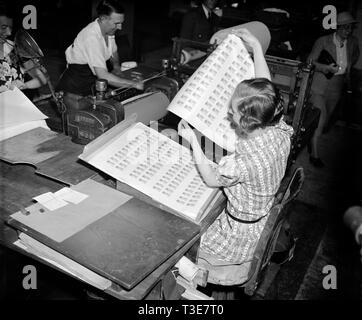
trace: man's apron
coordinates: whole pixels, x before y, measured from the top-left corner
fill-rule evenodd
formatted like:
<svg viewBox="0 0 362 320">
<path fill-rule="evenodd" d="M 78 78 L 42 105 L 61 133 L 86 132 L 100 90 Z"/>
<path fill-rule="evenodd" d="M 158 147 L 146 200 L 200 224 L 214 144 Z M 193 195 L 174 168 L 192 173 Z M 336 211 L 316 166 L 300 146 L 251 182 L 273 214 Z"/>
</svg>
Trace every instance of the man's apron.
<svg viewBox="0 0 362 320">
<path fill-rule="evenodd" d="M 92 95 L 92 87 L 94 87 L 97 77 L 93 74 L 88 64 L 69 64 L 67 68 L 61 77 L 57 86 L 56 90 L 74 94 L 84 96 Z M 110 58 L 106 63 L 109 73 L 114 68 Z"/>
</svg>

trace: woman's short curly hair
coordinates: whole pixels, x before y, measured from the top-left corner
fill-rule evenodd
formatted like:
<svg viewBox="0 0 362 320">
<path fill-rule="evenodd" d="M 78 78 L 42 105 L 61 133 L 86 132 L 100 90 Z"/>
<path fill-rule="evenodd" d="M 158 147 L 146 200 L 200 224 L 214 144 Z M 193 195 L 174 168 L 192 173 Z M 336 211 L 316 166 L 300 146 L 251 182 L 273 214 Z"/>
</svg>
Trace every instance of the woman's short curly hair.
<svg viewBox="0 0 362 320">
<path fill-rule="evenodd" d="M 240 115 L 240 119 L 239 124 L 235 124 L 235 129 L 238 136 L 244 137 L 256 129 L 274 125 L 278 123 L 283 114 L 283 101 L 278 89 L 276 87 L 271 81 L 265 78 L 255 78 L 253 79 L 245 80 L 238 84 L 231 99 L 231 104 L 236 105 Z M 231 120 L 229 115 L 229 120 Z"/>
</svg>

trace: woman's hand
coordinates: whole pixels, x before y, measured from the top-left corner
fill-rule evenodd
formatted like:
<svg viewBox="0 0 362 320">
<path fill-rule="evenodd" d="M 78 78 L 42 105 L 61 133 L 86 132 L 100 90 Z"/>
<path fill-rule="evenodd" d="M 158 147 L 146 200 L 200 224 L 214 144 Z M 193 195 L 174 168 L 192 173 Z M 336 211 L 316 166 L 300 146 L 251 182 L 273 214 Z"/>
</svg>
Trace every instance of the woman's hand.
<svg viewBox="0 0 362 320">
<path fill-rule="evenodd" d="M 11 91 L 12 90 L 16 87 L 21 90 L 27 89 L 27 87 L 25 83 L 23 81 L 19 80 L 16 80 L 12 81 L 12 82 L 10 86 Z"/>
<path fill-rule="evenodd" d="M 242 29 L 232 30 L 232 34 L 234 34 L 242 39 L 248 52 L 252 53 L 254 62 L 255 77 L 259 77 L 264 78 L 271 80 L 270 71 L 265 59 L 262 47 L 259 41 L 251 32 L 244 28 L 240 28 Z"/>
<path fill-rule="evenodd" d="M 215 173 L 213 167 L 213 163 L 206 157 L 201 148 L 198 142 L 197 137 L 194 132 L 185 120 L 181 120 L 178 125 L 178 134 L 183 138 L 189 142 L 192 147 L 192 152 L 195 163 L 202 178 L 207 186 L 212 187 L 221 187 L 220 183 L 217 181 Z"/>
<path fill-rule="evenodd" d="M 194 132 L 185 120 L 182 119 L 179 123 L 178 126 L 178 134 L 192 145 L 196 140 L 197 142 L 197 138 Z"/>
<path fill-rule="evenodd" d="M 248 30 L 244 28 L 240 28 L 242 29 L 232 30 L 232 32 L 230 33 L 234 34 L 242 39 L 248 51 L 253 51 L 257 48 L 261 47 L 261 45 L 258 39 Z"/>
<path fill-rule="evenodd" d="M 5 92 L 9 90 L 8 87 L 5 86 L 5 85 L 1 85 L 3 86 L 0 86 L 0 93 Z"/>
</svg>

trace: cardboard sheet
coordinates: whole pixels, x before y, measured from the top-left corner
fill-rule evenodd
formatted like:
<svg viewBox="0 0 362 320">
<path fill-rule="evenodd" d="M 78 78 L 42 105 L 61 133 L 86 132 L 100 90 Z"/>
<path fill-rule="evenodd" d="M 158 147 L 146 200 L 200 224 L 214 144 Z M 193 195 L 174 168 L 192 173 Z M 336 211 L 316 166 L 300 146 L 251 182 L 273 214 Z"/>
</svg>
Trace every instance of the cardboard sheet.
<svg viewBox="0 0 362 320">
<path fill-rule="evenodd" d="M 12 137 L 5 140 L 0 143 L 0 159 L 13 163 L 30 163 L 34 165 L 46 160 L 54 157 L 59 154 L 62 150 L 52 150 L 50 149 L 46 151 L 42 147 L 44 143 L 51 141 L 56 138 L 58 134 L 52 131 L 37 127 L 30 130 Z M 26 126 L 24 124 L 19 126 Z M 54 143 L 51 144 L 54 146 Z"/>
<path fill-rule="evenodd" d="M 74 204 L 70 203 L 54 211 L 50 211 L 38 203 L 25 209 L 30 213 L 17 212 L 10 217 L 20 222 L 30 228 L 57 242 L 62 242 L 111 212 L 132 198 L 116 190 L 94 181 L 90 179 L 88 179 L 71 188 L 89 196 L 85 200 L 78 204 Z"/>
</svg>

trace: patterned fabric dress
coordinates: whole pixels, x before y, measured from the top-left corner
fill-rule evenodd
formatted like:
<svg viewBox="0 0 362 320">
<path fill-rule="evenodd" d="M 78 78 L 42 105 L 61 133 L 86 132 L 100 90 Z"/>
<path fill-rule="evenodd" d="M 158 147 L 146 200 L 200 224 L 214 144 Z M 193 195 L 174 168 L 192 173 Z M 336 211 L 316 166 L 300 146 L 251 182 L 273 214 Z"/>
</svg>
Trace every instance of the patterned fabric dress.
<svg viewBox="0 0 362 320">
<path fill-rule="evenodd" d="M 285 172 L 288 157 L 290 150 L 290 138 L 294 130 L 282 120 L 277 125 L 264 129 L 260 135 L 244 139 L 239 139 L 235 153 L 222 158 L 216 169 L 217 179 L 224 186 L 224 190 L 228 200 L 226 210 L 233 216 L 239 219 L 250 221 L 259 220 L 251 224 L 238 222 L 227 215 L 224 211 L 202 236 L 200 249 L 218 259 L 232 263 L 243 263 L 251 260 L 259 238 L 266 222 L 266 217 L 271 207 Z"/>
<path fill-rule="evenodd" d="M 11 83 L 15 80 L 19 80 L 24 81 L 24 76 L 22 72 L 18 58 L 14 53 L 9 45 L 6 42 L 4 45 L 4 58 L 0 58 L 0 92 L 4 91 L 10 88 Z"/>
</svg>

